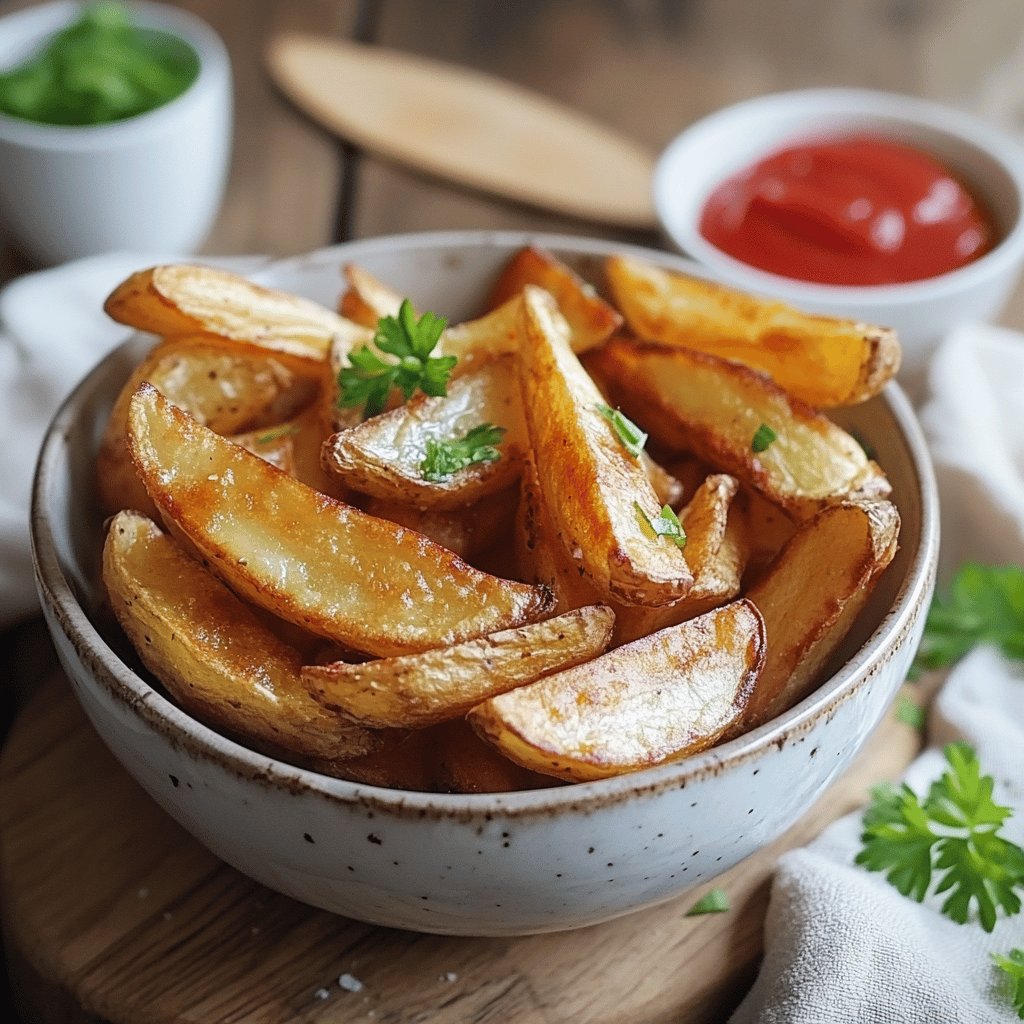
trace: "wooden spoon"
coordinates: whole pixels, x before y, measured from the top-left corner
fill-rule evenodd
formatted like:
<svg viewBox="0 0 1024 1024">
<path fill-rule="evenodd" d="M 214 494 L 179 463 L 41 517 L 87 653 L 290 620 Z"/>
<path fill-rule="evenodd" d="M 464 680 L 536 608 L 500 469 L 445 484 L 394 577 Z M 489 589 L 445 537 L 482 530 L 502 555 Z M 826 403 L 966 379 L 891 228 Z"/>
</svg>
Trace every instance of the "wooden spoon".
<svg viewBox="0 0 1024 1024">
<path fill-rule="evenodd" d="M 569 109 L 532 92 L 486 74 L 384 48 L 302 34 L 285 34 L 272 41 L 266 57 L 270 74 L 285 94 L 311 117 L 343 137 L 376 154 L 457 183 L 570 216 L 620 226 L 649 229 L 658 225 L 650 196 L 654 153 Z"/>
</svg>

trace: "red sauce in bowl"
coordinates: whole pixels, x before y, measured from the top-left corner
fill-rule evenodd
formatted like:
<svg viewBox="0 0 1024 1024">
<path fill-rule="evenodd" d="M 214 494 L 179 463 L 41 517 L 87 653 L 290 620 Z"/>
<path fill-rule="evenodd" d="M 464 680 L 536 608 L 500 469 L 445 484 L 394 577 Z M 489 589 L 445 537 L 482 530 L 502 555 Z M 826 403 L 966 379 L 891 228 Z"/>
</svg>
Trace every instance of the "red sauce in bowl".
<svg viewBox="0 0 1024 1024">
<path fill-rule="evenodd" d="M 700 222 L 701 235 L 724 252 L 756 268 L 800 280 L 835 285 L 869 286 L 923 280 L 958 268 L 984 255 L 993 245 L 996 235 L 991 219 L 978 202 L 950 170 L 933 157 L 914 148 L 887 139 L 863 135 L 808 142 L 778 151 L 720 184 L 705 203 Z"/>
</svg>

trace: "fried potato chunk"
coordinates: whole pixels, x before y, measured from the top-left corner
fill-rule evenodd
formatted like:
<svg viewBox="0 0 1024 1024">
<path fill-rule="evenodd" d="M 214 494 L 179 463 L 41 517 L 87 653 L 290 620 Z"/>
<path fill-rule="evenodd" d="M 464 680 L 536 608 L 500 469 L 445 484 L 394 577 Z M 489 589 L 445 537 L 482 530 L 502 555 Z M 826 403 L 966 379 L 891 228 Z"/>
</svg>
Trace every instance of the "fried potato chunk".
<svg viewBox="0 0 1024 1024">
<path fill-rule="evenodd" d="M 647 516 L 657 517 L 660 504 L 641 463 L 626 447 L 602 412 L 603 397 L 570 348 L 568 327 L 551 295 L 529 284 L 524 291 L 525 337 L 520 362 L 523 407 L 546 506 L 566 549 L 605 599 L 660 607 L 685 595 L 694 579 L 678 546 L 652 532 Z"/>
<path fill-rule="evenodd" d="M 739 717 L 754 685 L 765 654 L 764 624 L 756 608 L 749 601 L 741 600 L 612 651 L 584 665 L 557 673 L 484 702 L 470 712 L 467 719 L 477 732 L 517 763 L 536 772 L 579 781 L 603 778 L 682 758 L 711 746 Z"/>
<path fill-rule="evenodd" d="M 190 335 L 211 337 L 277 351 L 316 361 L 326 360 L 332 338 L 345 337 L 352 346 L 368 339 L 367 330 L 313 301 L 292 294 L 263 287 L 238 274 L 201 265 L 183 264 L 158 266 L 134 273 L 114 290 L 103 305 L 107 314 L 118 322 L 168 338 Z"/>
<path fill-rule="evenodd" d="M 781 302 L 766 300 L 697 278 L 665 270 L 628 255 L 610 257 L 605 264 L 609 285 L 631 331 L 642 339 L 704 352 L 764 371 L 790 394 L 814 406 L 842 406 L 861 402 L 878 393 L 895 375 L 900 365 L 900 346 L 894 330 L 858 322 L 805 314 Z"/>
<path fill-rule="evenodd" d="M 103 579 L 114 613 L 145 665 L 185 710 L 207 724 L 275 756 L 309 758 L 329 764 L 366 753 L 377 745 L 377 736 L 315 702 L 300 679 L 300 653 L 276 638 L 247 606 L 140 513 L 120 512 L 110 523 L 103 553 Z"/>
<path fill-rule="evenodd" d="M 496 308 L 521 293 L 528 284 L 541 287 L 553 296 L 570 327 L 573 351 L 582 352 L 600 344 L 613 334 L 622 324 L 622 316 L 598 295 L 594 288 L 549 252 L 538 247 L 529 246 L 523 248 L 509 261 L 496 282 L 489 301 L 489 308 Z"/>
<path fill-rule="evenodd" d="M 97 484 L 101 507 L 109 514 L 131 507 L 153 516 L 157 514 L 130 460 L 127 449 L 127 417 L 130 400 L 139 384 L 146 380 L 200 422 L 221 434 L 230 435 L 279 424 L 316 400 L 318 384 L 317 374 L 297 373 L 294 365 L 270 353 L 233 352 L 218 345 L 196 340 L 178 340 L 157 345 L 136 368 L 118 395 L 101 439 L 97 459 Z"/>
<path fill-rule="evenodd" d="M 699 352 L 614 339 L 592 356 L 590 364 L 627 415 L 638 416 L 654 438 L 669 447 L 690 451 L 720 470 L 748 483 L 795 518 L 806 519 L 826 505 L 863 497 L 883 497 L 891 491 L 887 479 L 855 439 L 810 406 L 790 397 L 766 376 L 741 365 Z M 776 435 L 762 451 L 755 450 L 755 437 L 764 425 Z"/>
<path fill-rule="evenodd" d="M 545 621 L 495 633 L 463 643 L 418 654 L 354 664 L 343 662 L 302 667 L 302 679 L 318 702 L 358 723 L 373 727 L 418 728 L 461 716 L 481 701 L 533 681 L 552 672 L 585 662 L 603 652 L 610 641 L 614 616 L 609 608 L 593 606 L 569 612 Z"/>
<path fill-rule="evenodd" d="M 147 384 L 142 384 L 129 409 L 129 450 L 148 491 L 163 515 L 172 520 L 234 591 L 282 618 L 353 649 L 382 656 L 412 653 L 518 626 L 542 617 L 554 601 L 547 590 L 486 575 L 422 536 L 320 494 L 197 423 Z"/>
<path fill-rule="evenodd" d="M 747 595 L 764 617 L 769 644 L 765 666 L 739 724 L 739 731 L 748 731 L 777 716 L 807 696 L 817 686 L 822 668 L 843 640 L 897 548 L 900 519 L 896 507 L 886 500 L 840 504 L 824 510 L 800 527 L 762 579 L 748 590 Z"/>
<path fill-rule="evenodd" d="M 663 608 L 647 608 L 619 605 L 613 606 L 616 616 L 614 643 L 619 645 L 698 616 L 735 598 L 739 593 L 746 552 L 744 525 L 730 509 L 739 484 L 734 477 L 716 473 L 705 480 L 679 515 L 686 537 L 686 556 L 694 575 L 694 585 L 685 597 Z"/>
<path fill-rule="evenodd" d="M 357 264 L 349 263 L 344 266 L 343 273 L 348 286 L 339 303 L 339 313 L 354 322 L 374 330 L 380 319 L 387 316 L 397 316 L 400 308 L 403 297 L 364 268 Z"/>
<path fill-rule="evenodd" d="M 325 469 L 350 487 L 374 496 L 427 509 L 457 509 L 514 484 L 528 444 L 514 359 L 508 354 L 466 373 L 451 383 L 444 398 L 419 395 L 399 407 L 332 436 L 324 445 L 322 458 Z M 500 457 L 493 461 L 476 462 L 440 479 L 425 477 L 429 445 L 462 440 L 470 430 L 485 424 L 502 427 L 506 431 L 497 446 Z"/>
</svg>

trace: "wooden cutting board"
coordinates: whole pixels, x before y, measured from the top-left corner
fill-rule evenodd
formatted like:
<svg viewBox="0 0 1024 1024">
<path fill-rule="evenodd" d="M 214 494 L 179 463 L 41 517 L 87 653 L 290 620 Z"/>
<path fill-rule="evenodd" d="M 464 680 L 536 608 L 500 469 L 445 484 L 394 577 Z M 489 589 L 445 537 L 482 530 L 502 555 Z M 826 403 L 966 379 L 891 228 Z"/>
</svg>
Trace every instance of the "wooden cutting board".
<svg viewBox="0 0 1024 1024">
<path fill-rule="evenodd" d="M 780 852 L 808 841 L 831 821 L 864 802 L 868 785 L 897 776 L 920 748 L 920 735 L 890 714 L 854 765 L 785 837 L 716 880 L 732 901 L 728 913 L 689 918 L 684 913 L 709 886 L 667 904 L 582 931 L 511 939 L 474 939 L 428 936 L 369 926 L 307 907 L 264 888 L 221 863 L 163 813 L 113 759 L 89 725 L 60 672 L 54 669 L 41 680 L 17 719 L 0 757 L 0 887 L 5 933 L 21 1013 L 30 1022 L 72 1024 L 103 1018 L 114 1024 L 332 1024 L 336 1022 L 465 1022 L 614 1024 L 721 1022 L 744 995 L 757 971 L 770 878 Z"/>
</svg>

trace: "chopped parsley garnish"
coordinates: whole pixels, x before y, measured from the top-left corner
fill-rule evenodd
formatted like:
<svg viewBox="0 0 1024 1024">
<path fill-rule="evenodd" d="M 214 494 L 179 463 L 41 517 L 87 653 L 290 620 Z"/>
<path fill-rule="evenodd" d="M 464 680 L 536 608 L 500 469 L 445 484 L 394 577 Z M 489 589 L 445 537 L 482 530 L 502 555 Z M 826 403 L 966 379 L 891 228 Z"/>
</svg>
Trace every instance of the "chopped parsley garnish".
<svg viewBox="0 0 1024 1024">
<path fill-rule="evenodd" d="M 771 427 L 766 424 L 762 423 L 758 428 L 752 439 L 751 446 L 752 451 L 756 453 L 761 453 L 767 450 L 770 445 L 777 440 L 777 434 Z"/>
<path fill-rule="evenodd" d="M 345 408 L 362 406 L 364 420 L 382 412 L 393 388 L 397 387 L 408 401 L 417 389 L 430 396 L 446 396 L 449 377 L 457 361 L 455 356 L 431 357 L 447 324 L 446 319 L 428 311 L 417 319 L 410 300 L 404 299 L 396 316 L 385 316 L 379 320 L 373 341 L 379 351 L 397 357 L 397 362 L 384 360 L 367 345 L 349 354 L 349 365 L 341 368 L 338 375 L 340 394 L 338 405 Z"/>
<path fill-rule="evenodd" d="M 596 407 L 598 412 L 610 423 L 619 440 L 633 458 L 638 458 L 643 449 L 649 435 L 643 431 L 620 411 L 602 403 L 597 403 Z"/>
<path fill-rule="evenodd" d="M 685 916 L 698 916 L 708 914 L 725 912 L 730 909 L 729 899 L 724 890 L 716 887 L 710 890 L 689 909 Z"/>
<path fill-rule="evenodd" d="M 1011 917 L 1022 909 L 1017 890 L 1024 891 L 1024 850 L 997 834 L 1012 811 L 992 800 L 993 778 L 982 774 L 974 749 L 962 742 L 946 745 L 944 752 L 949 768 L 933 783 L 923 800 L 906 784 L 879 786 L 872 790 L 872 801 L 863 818 L 862 849 L 854 860 L 869 870 L 885 872 L 887 880 L 902 894 L 921 903 L 936 879 L 934 894 L 948 893 L 940 911 L 958 923 L 966 923 L 972 904 L 985 931 L 993 931 L 999 906 Z"/>
<path fill-rule="evenodd" d="M 976 646 L 989 643 L 999 648 L 1007 658 L 1024 660 L 1024 568 L 1017 566 L 993 566 L 969 563 L 959 569 L 947 592 L 935 595 L 927 616 L 923 639 L 914 662 L 914 671 L 937 669 L 953 665 Z"/>
<path fill-rule="evenodd" d="M 258 445 L 267 445 L 288 436 L 296 434 L 299 428 L 294 424 L 288 424 L 279 428 L 268 431 L 256 437 L 254 442 Z"/>
<path fill-rule="evenodd" d="M 648 516 L 638 502 L 634 502 L 634 506 L 645 533 L 653 539 L 660 537 L 667 537 L 680 549 L 686 546 L 687 537 L 678 517 L 669 505 L 664 505 L 659 515 L 653 519 Z"/>
<path fill-rule="evenodd" d="M 1024 1021 L 1024 949 L 1014 947 L 1007 956 L 996 953 L 990 955 L 996 967 L 1006 975 L 1004 981 L 1009 1000 L 1020 1019 Z"/>
<path fill-rule="evenodd" d="M 506 431 L 506 428 L 487 423 L 483 423 L 469 430 L 463 438 L 459 439 L 437 441 L 432 439 L 427 441 L 425 457 L 420 464 L 421 476 L 428 481 L 437 482 L 443 481 L 458 471 L 476 463 L 487 463 L 496 461 L 502 456 L 497 447 Z"/>
</svg>

